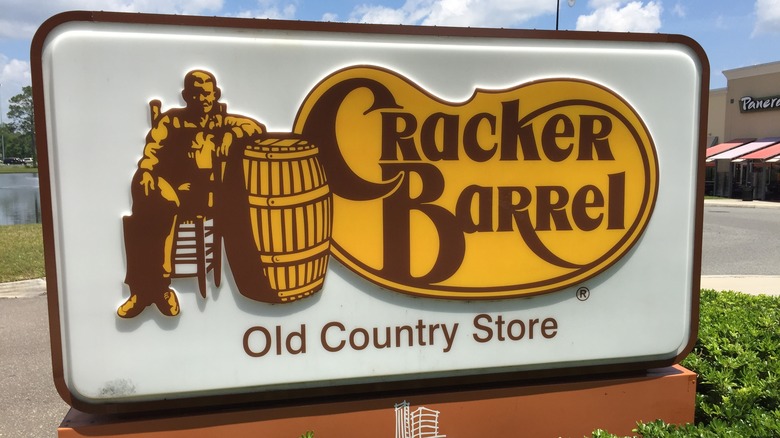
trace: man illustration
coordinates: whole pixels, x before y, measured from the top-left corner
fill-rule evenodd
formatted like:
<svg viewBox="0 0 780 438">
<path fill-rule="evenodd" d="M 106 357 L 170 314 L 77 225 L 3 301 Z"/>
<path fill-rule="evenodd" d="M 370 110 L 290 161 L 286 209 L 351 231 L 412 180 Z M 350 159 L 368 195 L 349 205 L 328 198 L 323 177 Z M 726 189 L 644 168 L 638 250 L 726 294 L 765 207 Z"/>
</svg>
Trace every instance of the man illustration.
<svg viewBox="0 0 780 438">
<path fill-rule="evenodd" d="M 265 132 L 265 126 L 250 118 L 226 113 L 226 105 L 219 102 L 220 92 L 213 74 L 203 70 L 195 70 L 186 74 L 182 93 L 186 106 L 160 113 L 159 101 L 152 101 L 152 127 L 147 135 L 144 152 L 131 183 L 132 215 L 123 218 L 127 267 L 125 282 L 129 287 L 131 295 L 116 311 L 121 318 L 133 318 L 153 303 L 166 316 L 177 316 L 180 311 L 178 299 L 174 291 L 170 288 L 173 244 L 176 227 L 179 222 L 208 214 L 214 205 L 231 149 L 239 151 L 249 142 Z"/>
</svg>

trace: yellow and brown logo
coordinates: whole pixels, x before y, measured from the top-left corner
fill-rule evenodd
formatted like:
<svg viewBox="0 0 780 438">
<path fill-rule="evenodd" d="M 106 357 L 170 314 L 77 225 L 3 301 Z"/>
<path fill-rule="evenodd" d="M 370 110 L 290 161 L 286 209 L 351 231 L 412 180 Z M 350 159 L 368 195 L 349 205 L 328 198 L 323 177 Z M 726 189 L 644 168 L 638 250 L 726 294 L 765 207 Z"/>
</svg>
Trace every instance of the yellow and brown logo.
<svg viewBox="0 0 780 438">
<path fill-rule="evenodd" d="M 605 87 L 581 79 L 547 79 L 497 91 L 477 90 L 466 103 L 445 102 L 403 76 L 382 68 L 361 66 L 343 69 L 324 79 L 312 90 L 301 107 L 292 131 L 318 146 L 333 197 L 331 254 L 347 267 L 381 286 L 416 295 L 455 299 L 491 299 L 544 293 L 568 287 L 599 274 L 625 255 L 641 235 L 651 215 L 658 189 L 658 164 L 653 142 L 643 121 L 625 100 Z"/>
<path fill-rule="evenodd" d="M 360 66 L 337 71 L 316 85 L 301 106 L 291 133 L 267 133 L 264 124 L 246 116 L 228 112 L 213 74 L 199 69 L 186 74 L 182 93 L 186 106 L 162 111 L 160 101 L 150 101 L 151 121 L 143 152 L 131 184 L 132 214 L 123 218 L 129 298 L 117 308 L 118 316 L 131 319 L 153 304 L 165 315 L 179 315 L 179 303 L 170 279 L 197 276 L 199 291 L 206 298 L 206 275 L 211 272 L 217 288 L 221 281 L 223 245 L 233 280 L 241 294 L 256 301 L 286 303 L 310 296 L 322 288 L 331 254 L 350 269 L 384 287 L 415 295 L 459 299 L 516 297 L 558 290 L 595 276 L 620 259 L 640 237 L 650 217 L 657 194 L 658 164 L 652 140 L 640 117 L 619 95 L 594 83 L 570 79 L 543 80 L 499 91 L 477 90 L 467 103 L 450 103 L 437 98 L 403 76 L 381 68 Z"/>
</svg>

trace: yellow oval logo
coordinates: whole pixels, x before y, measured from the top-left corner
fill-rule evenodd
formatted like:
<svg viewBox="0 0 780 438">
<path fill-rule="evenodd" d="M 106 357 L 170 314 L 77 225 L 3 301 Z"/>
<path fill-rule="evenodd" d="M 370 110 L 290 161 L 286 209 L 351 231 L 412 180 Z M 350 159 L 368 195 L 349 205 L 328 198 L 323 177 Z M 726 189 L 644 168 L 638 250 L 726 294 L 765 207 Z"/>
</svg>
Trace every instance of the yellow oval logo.
<svg viewBox="0 0 780 438">
<path fill-rule="evenodd" d="M 331 252 L 337 260 L 358 274 L 382 286 L 409 294 L 454 299 L 492 299 L 545 293 L 574 285 L 602 272 L 626 254 L 641 235 L 651 215 L 658 189 L 658 162 L 652 139 L 640 117 L 620 96 L 603 86 L 582 80 L 566 79 L 541 80 L 504 90 L 477 90 L 466 103 L 444 102 L 405 77 L 383 68 L 360 66 L 340 70 L 320 82 L 306 98 L 295 121 L 294 131 L 318 146 L 333 196 L 334 210 Z"/>
</svg>

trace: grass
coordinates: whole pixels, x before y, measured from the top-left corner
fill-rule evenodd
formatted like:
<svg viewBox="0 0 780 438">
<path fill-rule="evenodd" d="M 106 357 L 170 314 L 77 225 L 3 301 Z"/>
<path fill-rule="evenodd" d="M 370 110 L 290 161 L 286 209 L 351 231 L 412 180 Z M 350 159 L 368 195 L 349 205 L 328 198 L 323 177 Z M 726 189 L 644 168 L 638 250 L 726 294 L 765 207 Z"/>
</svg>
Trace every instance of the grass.
<svg viewBox="0 0 780 438">
<path fill-rule="evenodd" d="M 38 167 L 30 167 L 18 165 L 4 165 L 0 164 L 0 174 L 7 173 L 38 173 Z"/>
<path fill-rule="evenodd" d="M 0 226 L 0 283 L 45 277 L 43 257 L 42 224 L 25 224 L 23 225 L 10 225 Z"/>
</svg>

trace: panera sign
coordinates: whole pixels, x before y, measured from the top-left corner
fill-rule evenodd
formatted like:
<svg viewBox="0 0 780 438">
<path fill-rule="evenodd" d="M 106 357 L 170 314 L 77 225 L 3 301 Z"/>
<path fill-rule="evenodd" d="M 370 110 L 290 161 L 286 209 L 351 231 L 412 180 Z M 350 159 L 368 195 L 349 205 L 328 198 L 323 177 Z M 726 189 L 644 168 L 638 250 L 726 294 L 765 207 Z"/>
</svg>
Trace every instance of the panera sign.
<svg viewBox="0 0 780 438">
<path fill-rule="evenodd" d="M 335 202 L 331 254 L 349 268 L 383 287 L 415 295 L 454 299 L 505 298 L 545 293 L 571 286 L 597 275 L 624 256 L 641 235 L 651 215 L 658 189 L 658 163 L 653 141 L 640 117 L 620 95 L 596 83 L 570 79 L 545 79 L 502 90 L 476 90 L 468 102 L 446 102 L 397 72 L 369 66 L 358 66 L 340 70 L 318 83 L 302 105 L 293 130 L 319 146 Z"/>
<path fill-rule="evenodd" d="M 756 98 L 749 96 L 745 96 L 740 99 L 740 112 L 744 113 L 751 112 L 755 112 L 769 110 L 776 110 L 780 109 L 780 96 L 776 96 Z"/>
</svg>

